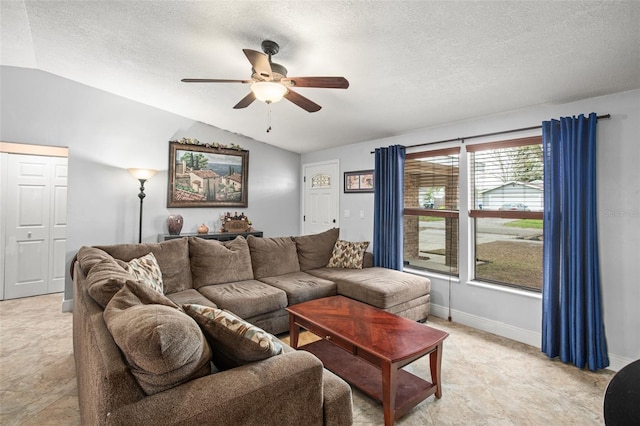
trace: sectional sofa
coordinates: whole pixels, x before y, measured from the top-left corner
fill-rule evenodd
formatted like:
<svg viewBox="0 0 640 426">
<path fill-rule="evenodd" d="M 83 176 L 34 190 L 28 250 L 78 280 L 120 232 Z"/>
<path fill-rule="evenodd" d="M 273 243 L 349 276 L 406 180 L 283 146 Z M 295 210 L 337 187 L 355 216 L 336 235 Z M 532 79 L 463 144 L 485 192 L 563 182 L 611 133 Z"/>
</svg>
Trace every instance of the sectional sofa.
<svg viewBox="0 0 640 426">
<path fill-rule="evenodd" d="M 81 247 L 72 268 L 74 283 L 74 350 L 82 424 L 184 424 L 339 425 L 352 423 L 351 389 L 346 382 L 323 368 L 322 363 L 310 353 L 293 350 L 275 336 L 288 331 L 287 306 L 313 299 L 340 294 L 417 321 L 425 321 L 429 313 L 430 284 L 428 279 L 405 273 L 371 266 L 372 258 L 365 243 L 354 243 L 338 240 L 339 230 L 334 229 L 315 235 L 275 238 L 241 237 L 226 242 L 190 237 L 155 243 Z"/>
</svg>

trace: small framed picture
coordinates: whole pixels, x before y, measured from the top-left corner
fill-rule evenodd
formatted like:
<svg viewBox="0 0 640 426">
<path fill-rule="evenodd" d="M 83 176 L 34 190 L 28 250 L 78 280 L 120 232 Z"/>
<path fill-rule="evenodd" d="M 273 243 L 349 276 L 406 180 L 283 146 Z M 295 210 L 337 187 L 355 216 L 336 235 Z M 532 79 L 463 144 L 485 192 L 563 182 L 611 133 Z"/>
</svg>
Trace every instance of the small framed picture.
<svg viewBox="0 0 640 426">
<path fill-rule="evenodd" d="M 344 172 L 344 193 L 374 193 L 374 170 L 363 170 L 361 171 Z"/>
</svg>

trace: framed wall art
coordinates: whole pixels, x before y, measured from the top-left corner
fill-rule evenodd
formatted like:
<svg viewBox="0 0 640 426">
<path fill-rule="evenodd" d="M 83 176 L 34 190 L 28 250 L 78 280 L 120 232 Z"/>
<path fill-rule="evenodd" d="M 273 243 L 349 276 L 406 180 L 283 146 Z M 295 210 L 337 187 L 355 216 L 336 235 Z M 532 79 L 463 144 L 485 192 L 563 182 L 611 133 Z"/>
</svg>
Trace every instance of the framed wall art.
<svg viewBox="0 0 640 426">
<path fill-rule="evenodd" d="M 374 193 L 374 170 L 363 170 L 361 171 L 344 172 L 344 193 Z"/>
<path fill-rule="evenodd" d="M 169 173 L 167 207 L 247 207 L 248 201 L 248 186 L 249 152 L 236 146 L 230 148 L 220 145 L 202 145 L 195 143 L 184 143 L 172 140 L 169 144 Z"/>
</svg>

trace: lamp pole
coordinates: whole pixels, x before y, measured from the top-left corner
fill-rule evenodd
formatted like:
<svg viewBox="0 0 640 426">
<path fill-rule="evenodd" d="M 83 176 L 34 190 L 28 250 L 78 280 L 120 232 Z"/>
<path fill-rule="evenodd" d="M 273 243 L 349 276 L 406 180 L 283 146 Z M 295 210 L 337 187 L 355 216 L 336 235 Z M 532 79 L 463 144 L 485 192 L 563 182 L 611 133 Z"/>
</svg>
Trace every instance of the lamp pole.
<svg viewBox="0 0 640 426">
<path fill-rule="evenodd" d="M 141 243 L 142 233 L 142 229 L 143 207 L 143 201 L 146 195 L 144 192 L 144 185 L 146 181 L 146 179 L 138 179 L 140 183 L 140 191 L 138 195 L 140 202 L 139 223 L 139 239 L 138 243 Z"/>
<path fill-rule="evenodd" d="M 142 243 L 142 230 L 143 208 L 143 201 L 146 195 L 144 192 L 144 186 L 146 181 L 154 175 L 158 171 L 150 169 L 136 169 L 132 168 L 128 170 L 132 176 L 136 178 L 140 183 L 140 191 L 138 197 L 140 201 L 139 224 L 139 234 L 138 243 Z"/>
</svg>

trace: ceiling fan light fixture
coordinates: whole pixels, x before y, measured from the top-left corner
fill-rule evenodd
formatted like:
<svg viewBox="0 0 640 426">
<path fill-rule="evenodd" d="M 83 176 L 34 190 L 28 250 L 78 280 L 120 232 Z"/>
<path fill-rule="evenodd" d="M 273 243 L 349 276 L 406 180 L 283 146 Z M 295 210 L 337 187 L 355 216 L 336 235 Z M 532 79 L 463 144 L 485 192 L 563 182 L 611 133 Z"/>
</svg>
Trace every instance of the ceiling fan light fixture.
<svg viewBox="0 0 640 426">
<path fill-rule="evenodd" d="M 251 91 L 253 92 L 257 99 L 266 103 L 279 102 L 286 93 L 288 89 L 283 85 L 279 83 L 273 82 L 267 82 L 264 81 L 260 82 L 256 82 L 251 85 Z"/>
</svg>

